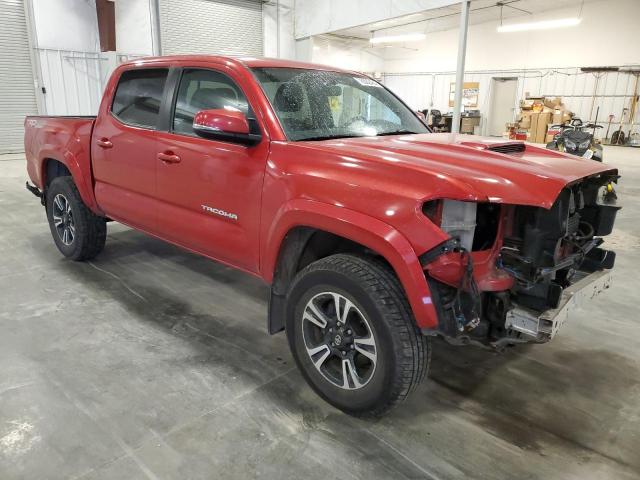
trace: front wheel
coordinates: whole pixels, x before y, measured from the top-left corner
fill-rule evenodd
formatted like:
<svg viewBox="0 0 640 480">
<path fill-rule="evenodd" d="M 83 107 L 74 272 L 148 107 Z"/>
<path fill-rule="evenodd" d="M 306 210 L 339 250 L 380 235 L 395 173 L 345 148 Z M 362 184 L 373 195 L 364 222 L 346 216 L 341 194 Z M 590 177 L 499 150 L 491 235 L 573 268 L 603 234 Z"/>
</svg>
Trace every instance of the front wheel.
<svg viewBox="0 0 640 480">
<path fill-rule="evenodd" d="M 349 414 L 359 416 L 379 416 L 403 400 L 423 379 L 429 367 L 430 347 L 428 340 L 418 331 L 405 295 L 393 271 L 382 261 L 351 255 L 337 254 L 314 262 L 297 274 L 287 296 L 287 336 L 294 359 L 308 383 L 327 402 Z"/>
<path fill-rule="evenodd" d="M 54 179 L 46 190 L 46 213 L 54 241 L 60 252 L 65 256 L 74 260 L 79 261 L 92 259 L 101 252 L 104 247 L 106 239 L 106 222 L 104 218 L 96 215 L 88 209 L 82 200 L 71 176 L 62 176 Z"/>
</svg>

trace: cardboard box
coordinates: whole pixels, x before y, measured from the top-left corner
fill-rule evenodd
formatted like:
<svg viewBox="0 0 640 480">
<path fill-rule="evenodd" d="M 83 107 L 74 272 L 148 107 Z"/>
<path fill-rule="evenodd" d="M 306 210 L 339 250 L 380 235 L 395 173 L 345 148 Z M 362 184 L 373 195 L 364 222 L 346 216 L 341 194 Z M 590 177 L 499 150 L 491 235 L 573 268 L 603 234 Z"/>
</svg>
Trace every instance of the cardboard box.
<svg viewBox="0 0 640 480">
<path fill-rule="evenodd" d="M 552 98 L 547 96 L 544 100 L 544 105 L 549 108 L 551 109 L 555 109 L 559 107 L 562 103 L 562 99 L 559 97 Z"/>
<path fill-rule="evenodd" d="M 548 126 L 552 124 L 562 124 L 571 119 L 572 114 L 565 109 L 565 105 L 561 103 L 560 96 L 552 99 L 546 99 L 544 104 L 536 99 L 529 99 L 521 102 L 521 110 L 517 119 L 517 124 L 520 131 L 529 131 L 529 141 L 536 143 L 548 143 L 547 132 Z M 553 109 L 547 105 L 555 105 Z M 532 109 L 526 109 L 528 105 Z"/>
<path fill-rule="evenodd" d="M 551 123 L 554 124 L 562 124 L 563 122 L 563 112 L 558 110 L 557 110 L 553 112 Z"/>
<path fill-rule="evenodd" d="M 532 110 L 533 105 L 533 101 L 532 100 L 524 99 L 525 100 L 520 100 L 519 105 L 520 103 L 520 107 L 523 112 Z"/>
<path fill-rule="evenodd" d="M 536 133 L 540 114 L 535 113 L 530 116 L 530 125 L 529 130 L 530 134 L 529 141 L 534 142 L 535 142 Z"/>
<path fill-rule="evenodd" d="M 536 124 L 535 134 L 533 142 L 538 143 L 543 143 L 545 139 L 548 125 L 551 119 L 551 113 L 539 113 Z"/>
<path fill-rule="evenodd" d="M 521 111 L 518 116 L 517 121 L 519 128 L 524 129 L 529 129 L 531 126 L 531 117 L 535 113 L 531 110 L 521 110 Z"/>
</svg>

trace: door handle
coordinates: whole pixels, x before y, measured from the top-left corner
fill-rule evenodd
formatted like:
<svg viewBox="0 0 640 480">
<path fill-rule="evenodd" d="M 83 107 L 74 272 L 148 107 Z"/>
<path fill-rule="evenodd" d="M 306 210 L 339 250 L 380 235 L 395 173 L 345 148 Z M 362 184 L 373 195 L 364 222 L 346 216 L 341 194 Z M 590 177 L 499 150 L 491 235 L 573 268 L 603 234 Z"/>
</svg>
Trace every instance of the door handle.
<svg viewBox="0 0 640 480">
<path fill-rule="evenodd" d="M 167 152 L 159 153 L 157 154 L 157 158 L 165 163 L 170 164 L 179 163 L 182 159 L 177 155 L 170 151 L 165 151 Z"/>
<path fill-rule="evenodd" d="M 101 138 L 96 141 L 97 145 L 102 148 L 107 149 L 112 148 L 113 146 L 113 144 L 109 139 L 105 138 Z"/>
</svg>

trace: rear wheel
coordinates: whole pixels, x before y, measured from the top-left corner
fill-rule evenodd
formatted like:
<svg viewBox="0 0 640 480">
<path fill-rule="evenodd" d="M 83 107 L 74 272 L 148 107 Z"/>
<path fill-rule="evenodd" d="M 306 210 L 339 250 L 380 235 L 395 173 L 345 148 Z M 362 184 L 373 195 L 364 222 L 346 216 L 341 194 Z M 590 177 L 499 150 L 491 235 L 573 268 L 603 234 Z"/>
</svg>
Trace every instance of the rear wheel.
<svg viewBox="0 0 640 480">
<path fill-rule="evenodd" d="M 104 218 L 96 215 L 88 209 L 82 200 L 71 176 L 62 176 L 54 179 L 46 190 L 46 210 L 51 232 L 56 245 L 63 255 L 77 261 L 92 259 L 103 250 L 106 239 L 106 222 Z"/>
<path fill-rule="evenodd" d="M 346 254 L 338 254 L 317 261 L 305 268 L 296 276 L 287 296 L 287 335 L 294 358 L 308 383 L 323 399 L 349 414 L 360 416 L 379 416 L 404 399 L 423 379 L 429 367 L 430 346 L 427 339 L 417 329 L 410 308 L 395 274 L 386 264 L 375 260 Z"/>
</svg>

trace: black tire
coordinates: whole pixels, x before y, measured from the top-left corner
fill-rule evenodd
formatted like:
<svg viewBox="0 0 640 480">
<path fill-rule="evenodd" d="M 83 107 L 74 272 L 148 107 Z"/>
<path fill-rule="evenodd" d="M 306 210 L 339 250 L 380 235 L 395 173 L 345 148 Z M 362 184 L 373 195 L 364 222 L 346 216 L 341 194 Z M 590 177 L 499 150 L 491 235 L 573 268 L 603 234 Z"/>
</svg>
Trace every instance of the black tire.
<svg viewBox="0 0 640 480">
<path fill-rule="evenodd" d="M 286 317 L 286 331 L 292 354 L 306 381 L 324 400 L 348 414 L 356 416 L 380 416 L 406 398 L 424 378 L 429 368 L 430 356 L 430 342 L 418 329 L 402 287 L 391 268 L 384 262 L 371 258 L 345 254 L 337 254 L 317 261 L 300 271 L 294 279 L 287 295 Z M 332 340 L 334 333 L 327 333 L 330 325 L 337 325 L 331 315 L 332 301 L 329 296 L 323 322 L 329 320 L 325 329 L 302 318 L 308 316 L 310 303 L 334 293 L 353 303 L 351 317 L 340 329 L 353 324 L 353 338 L 362 325 L 369 327 L 370 335 L 376 341 L 373 349 L 377 356 L 375 364 L 362 357 L 362 339 L 353 339 L 352 343 L 358 343 L 360 350 L 350 351 L 345 331 L 333 330 L 343 335 L 344 342 L 338 348 Z M 321 367 L 316 368 L 317 357 L 309 354 L 311 340 L 305 339 L 314 335 L 321 347 L 324 341 L 329 352 Z M 347 375 L 344 363 L 350 358 L 338 355 L 353 355 L 353 366 L 362 365 L 362 378 L 357 368 Z M 342 376 L 334 370 L 338 382 L 330 380 L 334 359 L 343 365 Z M 355 388 L 355 377 L 362 386 Z M 310 327 L 314 331 L 305 333 Z"/>
<path fill-rule="evenodd" d="M 613 131 L 610 144 L 613 145 L 624 145 L 625 141 L 625 135 L 623 131 L 619 130 L 618 130 L 614 132 Z"/>
<path fill-rule="evenodd" d="M 96 215 L 88 209 L 82 200 L 71 176 L 62 176 L 54 179 L 46 190 L 46 212 L 52 236 L 57 247 L 64 256 L 76 261 L 82 261 L 91 259 L 98 255 L 103 249 L 106 241 L 106 219 Z M 60 222 L 61 216 L 55 214 L 68 209 L 69 214 L 62 216 L 64 222 L 56 227 L 56 222 Z M 67 237 L 63 232 L 66 224 Z"/>
</svg>

